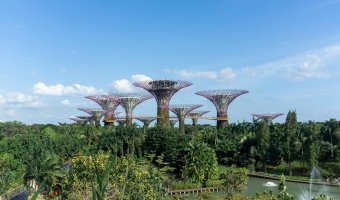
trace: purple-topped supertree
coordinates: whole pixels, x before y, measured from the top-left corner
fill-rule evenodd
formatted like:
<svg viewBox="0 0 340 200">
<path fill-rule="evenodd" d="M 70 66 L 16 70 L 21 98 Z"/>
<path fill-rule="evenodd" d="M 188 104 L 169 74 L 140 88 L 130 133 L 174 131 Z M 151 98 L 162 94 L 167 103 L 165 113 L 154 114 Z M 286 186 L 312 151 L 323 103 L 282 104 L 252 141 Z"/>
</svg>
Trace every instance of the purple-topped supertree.
<svg viewBox="0 0 340 200">
<path fill-rule="evenodd" d="M 184 123 L 186 115 L 195 109 L 200 107 L 204 105 L 186 104 L 174 104 L 169 106 L 170 110 L 176 114 L 179 120 L 179 129 L 181 134 L 184 134 L 185 132 L 185 123 Z"/>
<path fill-rule="evenodd" d="M 124 126 L 126 123 L 126 118 L 116 118 L 115 120 L 118 124 L 120 126 Z"/>
<path fill-rule="evenodd" d="M 102 109 L 106 111 L 106 113 L 104 117 L 104 126 L 111 125 L 113 125 L 113 123 L 115 115 L 115 111 L 119 104 L 121 103 L 120 98 L 114 95 L 94 95 L 90 96 L 86 96 L 85 98 L 89 99 L 97 103 L 101 106 Z"/>
<path fill-rule="evenodd" d="M 268 122 L 269 123 L 274 119 L 284 114 L 280 113 L 274 113 L 270 114 L 268 113 L 266 114 L 252 114 L 252 116 L 256 117 Z"/>
<path fill-rule="evenodd" d="M 179 121 L 177 117 L 171 117 L 170 116 L 169 121 L 171 128 L 174 128 L 175 124 Z"/>
<path fill-rule="evenodd" d="M 192 124 L 194 127 L 197 123 L 198 119 L 204 115 L 205 114 L 211 111 L 207 111 L 199 110 L 197 111 L 193 111 L 188 114 L 188 117 L 192 119 Z"/>
<path fill-rule="evenodd" d="M 69 119 L 74 121 L 78 124 L 80 124 L 84 125 L 89 121 L 87 119 L 75 118 L 69 118 Z"/>
<path fill-rule="evenodd" d="M 220 89 L 218 90 L 208 90 L 197 92 L 195 93 L 198 95 L 205 97 L 211 101 L 215 106 L 217 111 L 217 129 L 221 129 L 227 126 L 228 122 L 228 113 L 227 115 L 228 108 L 231 102 L 239 96 L 243 94 L 250 92 L 246 90 L 232 89 Z"/>
<path fill-rule="evenodd" d="M 95 126 L 98 126 L 96 127 L 100 126 L 100 120 L 106 112 L 105 110 L 96 109 L 90 108 L 78 108 L 78 109 L 87 113 L 92 116 L 94 121 L 95 121 Z"/>
<path fill-rule="evenodd" d="M 116 94 L 114 95 L 118 96 L 121 102 L 120 105 L 124 108 L 126 115 L 126 126 L 131 126 L 132 124 L 132 113 L 134 108 L 139 104 L 148 99 L 153 98 L 153 96 L 148 94 L 132 93 L 122 93 L 120 94 Z"/>
<path fill-rule="evenodd" d="M 170 126 L 169 115 L 169 103 L 173 95 L 181 89 L 189 86 L 193 84 L 191 83 L 186 81 L 174 80 L 150 80 L 148 81 L 136 82 L 132 84 L 138 87 L 140 87 L 146 90 L 152 94 L 155 98 L 157 102 L 157 116 L 159 117 L 157 120 L 157 124 L 163 127 L 168 127 Z"/>
<path fill-rule="evenodd" d="M 140 121 L 145 125 L 143 126 L 147 128 L 150 124 L 150 123 L 156 119 L 158 118 L 156 117 L 136 117 L 134 118 Z"/>
</svg>

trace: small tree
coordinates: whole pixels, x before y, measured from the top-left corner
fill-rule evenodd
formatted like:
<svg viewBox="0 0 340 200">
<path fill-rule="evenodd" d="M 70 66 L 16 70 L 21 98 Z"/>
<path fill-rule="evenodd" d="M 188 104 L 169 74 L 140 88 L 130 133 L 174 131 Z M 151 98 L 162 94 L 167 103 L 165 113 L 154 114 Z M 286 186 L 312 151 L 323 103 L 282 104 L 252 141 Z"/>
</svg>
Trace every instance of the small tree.
<svg viewBox="0 0 340 200">
<path fill-rule="evenodd" d="M 217 161 L 216 156 L 214 150 L 209 147 L 205 144 L 195 142 L 193 143 L 189 143 L 184 153 L 184 164 L 181 169 L 183 178 L 195 182 L 199 182 L 205 185 L 207 181 L 217 175 Z"/>
<path fill-rule="evenodd" d="M 239 168 L 229 168 L 226 172 L 221 174 L 220 177 L 224 182 L 222 183 L 222 187 L 225 194 L 225 197 L 228 199 L 232 199 L 232 196 L 236 194 L 239 194 L 245 190 L 247 185 L 249 170 L 248 170 L 244 168 L 237 169 Z"/>
</svg>

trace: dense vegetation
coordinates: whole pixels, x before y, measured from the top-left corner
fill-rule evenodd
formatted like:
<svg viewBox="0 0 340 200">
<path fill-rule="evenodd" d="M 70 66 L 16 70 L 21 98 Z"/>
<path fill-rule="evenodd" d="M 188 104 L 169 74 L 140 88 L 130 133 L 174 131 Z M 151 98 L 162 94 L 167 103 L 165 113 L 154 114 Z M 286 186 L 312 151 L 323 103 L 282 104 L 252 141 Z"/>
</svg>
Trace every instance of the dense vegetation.
<svg viewBox="0 0 340 200">
<path fill-rule="evenodd" d="M 43 187 L 42 194 L 48 197 L 61 196 L 70 199 L 84 199 L 88 197 L 95 199 L 163 199 L 167 188 L 173 189 L 193 187 L 216 186 L 223 188 L 227 196 L 241 192 L 247 181 L 242 179 L 250 172 L 268 172 L 272 173 L 299 176 L 309 176 L 310 170 L 313 166 L 317 166 L 324 176 L 330 178 L 340 177 L 340 122 L 334 119 L 323 122 L 297 122 L 296 112 L 289 112 L 285 123 L 271 123 L 267 121 L 259 121 L 235 123 L 230 124 L 226 129 L 217 131 L 214 126 L 207 125 L 187 126 L 184 136 L 176 129 L 170 129 L 157 127 L 146 128 L 135 125 L 131 127 L 101 127 L 97 128 L 91 125 L 66 124 L 56 125 L 26 125 L 19 122 L 10 122 L 0 123 L 0 194 L 17 185 L 34 181 Z M 223 173 L 217 169 L 223 166 L 234 166 Z M 243 167 L 238 169 L 233 167 Z"/>
</svg>

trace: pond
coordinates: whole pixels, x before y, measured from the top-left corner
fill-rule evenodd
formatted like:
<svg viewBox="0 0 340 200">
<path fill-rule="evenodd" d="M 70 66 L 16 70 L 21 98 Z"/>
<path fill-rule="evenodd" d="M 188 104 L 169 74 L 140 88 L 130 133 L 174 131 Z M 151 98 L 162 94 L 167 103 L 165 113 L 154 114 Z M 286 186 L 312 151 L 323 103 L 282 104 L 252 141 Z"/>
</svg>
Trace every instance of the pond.
<svg viewBox="0 0 340 200">
<path fill-rule="evenodd" d="M 335 200 L 340 200 L 340 187 L 329 186 L 321 185 L 312 185 L 312 187 L 308 184 L 289 182 L 286 181 L 287 191 L 295 196 L 297 200 L 309 200 L 313 197 L 318 194 L 325 194 L 332 197 Z M 278 190 L 279 180 L 273 180 L 264 178 L 250 177 L 248 179 L 247 189 L 243 193 L 248 196 L 252 196 L 257 193 L 262 193 L 260 192 L 268 191 L 266 192 L 272 191 L 274 195 L 278 195 Z M 216 199 L 217 200 L 221 199 L 222 192 L 216 192 L 216 193 L 209 195 L 212 200 Z M 197 199 L 197 194 L 190 194 L 192 195 L 187 195 L 186 199 Z M 311 196 L 310 193 L 310 188 L 311 190 Z"/>
<path fill-rule="evenodd" d="M 340 187 L 329 186 L 321 185 L 317 185 L 313 184 L 310 188 L 310 184 L 297 183 L 293 182 L 287 182 L 286 180 L 287 191 L 295 196 L 300 200 L 305 199 L 310 199 L 309 194 L 310 189 L 311 189 L 312 197 L 313 197 L 318 194 L 324 194 L 328 195 L 332 197 L 336 200 L 338 199 L 340 200 Z M 262 178 L 249 177 L 248 182 L 247 189 L 245 190 L 245 194 L 250 196 L 255 194 L 256 192 L 267 191 L 271 191 L 275 194 L 278 194 L 278 186 L 264 186 L 267 185 L 271 185 L 271 183 L 273 183 L 277 185 L 279 184 L 279 180 L 273 180 Z"/>
</svg>

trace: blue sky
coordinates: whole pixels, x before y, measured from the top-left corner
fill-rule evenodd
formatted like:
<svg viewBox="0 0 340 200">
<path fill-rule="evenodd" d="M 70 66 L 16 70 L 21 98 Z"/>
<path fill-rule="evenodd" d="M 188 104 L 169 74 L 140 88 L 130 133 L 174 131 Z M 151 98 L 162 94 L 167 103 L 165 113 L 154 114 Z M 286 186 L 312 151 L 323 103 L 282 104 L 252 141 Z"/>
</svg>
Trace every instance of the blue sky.
<svg viewBox="0 0 340 200">
<path fill-rule="evenodd" d="M 130 84 L 135 80 L 156 79 L 175 79 L 192 81 L 194 85 L 177 93 L 170 103 L 193 103 L 204 104 L 204 108 L 212 111 L 206 116 L 214 116 L 216 112 L 211 102 L 193 93 L 201 90 L 223 88 L 230 89 L 235 88 L 246 89 L 251 92 L 236 99 L 229 108 L 229 117 L 231 122 L 252 120 L 251 113 L 269 113 L 278 112 L 287 113 L 289 109 L 296 109 L 299 121 L 313 120 L 322 121 L 340 117 L 340 0 L 302 0 L 298 1 L 276 0 L 183 0 L 159 1 L 155 0 L 133 1 L 33 1 L 1 0 L 0 8 L 0 121 L 18 120 L 27 123 L 46 123 L 69 122 L 68 117 L 84 114 L 75 107 L 95 107 L 95 104 L 82 98 L 85 95 L 107 92 L 141 92 Z M 156 104 L 154 100 L 149 100 L 136 108 L 135 115 L 154 115 L 156 111 Z M 280 117 L 275 121 L 283 122 L 286 117 Z"/>
</svg>

